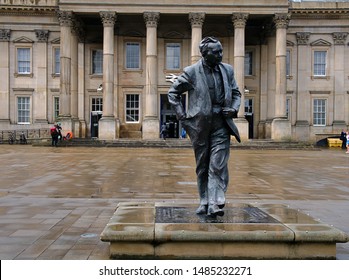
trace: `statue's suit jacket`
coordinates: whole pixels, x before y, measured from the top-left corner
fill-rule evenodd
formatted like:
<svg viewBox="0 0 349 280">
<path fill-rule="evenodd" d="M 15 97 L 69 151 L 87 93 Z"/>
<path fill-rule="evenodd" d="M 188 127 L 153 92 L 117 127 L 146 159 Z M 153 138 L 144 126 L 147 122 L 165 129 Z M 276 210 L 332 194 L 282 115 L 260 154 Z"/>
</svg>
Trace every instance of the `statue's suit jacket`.
<svg viewBox="0 0 349 280">
<path fill-rule="evenodd" d="M 168 93 L 169 102 L 171 103 L 175 110 L 178 119 L 184 119 L 189 122 L 197 122 L 197 119 L 209 119 L 212 115 L 212 103 L 203 66 L 203 62 L 202 59 L 196 63 L 185 68 L 184 71 L 172 85 Z M 223 107 L 228 107 L 234 109 L 238 112 L 241 100 L 241 94 L 235 80 L 233 68 L 230 64 L 220 63 L 218 66 L 222 75 L 223 86 L 225 98 Z M 230 134 L 233 135 L 240 143 L 240 138 L 238 130 L 236 126 L 231 118 L 225 118 L 228 125 Z M 186 113 L 181 101 L 181 94 L 188 91 L 188 109 Z M 195 127 L 198 131 L 206 128 L 200 125 Z"/>
</svg>

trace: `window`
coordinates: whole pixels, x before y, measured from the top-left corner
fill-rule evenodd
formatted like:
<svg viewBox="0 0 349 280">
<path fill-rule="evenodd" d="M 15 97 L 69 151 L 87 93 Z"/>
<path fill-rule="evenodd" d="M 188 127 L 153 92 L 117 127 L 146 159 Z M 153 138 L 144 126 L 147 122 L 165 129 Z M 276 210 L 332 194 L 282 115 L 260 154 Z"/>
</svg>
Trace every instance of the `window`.
<svg viewBox="0 0 349 280">
<path fill-rule="evenodd" d="M 326 76 L 326 64 L 327 52 L 325 51 L 314 51 L 314 66 L 313 70 L 314 72 L 314 76 Z"/>
<path fill-rule="evenodd" d="M 139 95 L 137 94 L 127 94 L 126 97 L 126 122 L 139 122 L 140 115 L 139 97 Z"/>
<path fill-rule="evenodd" d="M 60 74 L 60 48 L 56 47 L 55 49 L 54 47 L 54 74 Z"/>
<path fill-rule="evenodd" d="M 286 76 L 289 77 L 291 72 L 291 51 L 289 50 L 287 50 L 286 55 Z"/>
<path fill-rule="evenodd" d="M 31 72 L 31 67 L 30 48 L 17 48 L 17 64 L 18 70 L 17 68 L 18 74 L 30 74 Z"/>
<path fill-rule="evenodd" d="M 93 50 L 92 53 L 92 74 L 102 74 L 103 72 L 103 50 Z"/>
<path fill-rule="evenodd" d="M 59 97 L 54 97 L 54 119 L 56 120 L 59 115 Z"/>
<path fill-rule="evenodd" d="M 244 100 L 245 106 L 244 105 L 245 109 L 245 115 L 252 115 L 253 113 L 253 99 L 247 98 Z"/>
<path fill-rule="evenodd" d="M 92 107 L 91 109 L 93 112 L 98 111 L 102 112 L 103 110 L 103 98 L 99 97 L 97 98 L 92 98 Z"/>
<path fill-rule="evenodd" d="M 251 76 L 253 73 L 252 69 L 252 65 L 253 61 L 252 62 L 253 55 L 252 51 L 246 51 L 245 53 L 244 66 L 244 70 L 245 76 Z"/>
<path fill-rule="evenodd" d="M 140 69 L 140 44 L 135 42 L 128 42 L 130 43 L 126 43 L 126 69 Z"/>
<path fill-rule="evenodd" d="M 291 100 L 290 98 L 286 98 L 286 117 L 289 121 L 290 119 L 290 112 Z"/>
<path fill-rule="evenodd" d="M 313 102 L 313 122 L 314 126 L 325 126 L 326 124 L 326 99 L 314 99 Z"/>
<path fill-rule="evenodd" d="M 180 44 L 178 43 L 170 43 L 166 45 L 166 69 L 171 70 L 175 70 L 180 69 Z"/>
<path fill-rule="evenodd" d="M 30 97 L 18 97 L 17 100 L 17 106 L 18 120 L 18 124 L 29 124 L 30 122 Z"/>
</svg>

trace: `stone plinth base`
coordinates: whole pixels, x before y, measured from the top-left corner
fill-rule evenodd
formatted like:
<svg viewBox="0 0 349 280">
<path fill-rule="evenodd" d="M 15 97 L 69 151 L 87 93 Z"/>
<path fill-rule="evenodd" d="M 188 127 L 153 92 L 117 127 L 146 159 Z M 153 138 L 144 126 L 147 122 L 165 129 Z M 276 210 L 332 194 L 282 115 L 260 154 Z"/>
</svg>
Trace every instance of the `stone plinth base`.
<svg viewBox="0 0 349 280">
<path fill-rule="evenodd" d="M 70 116 L 62 116 L 57 119 L 57 123 L 59 122 L 61 123 L 62 131 L 62 135 L 65 136 L 68 132 L 72 132 L 74 137 L 75 136 L 78 137 L 79 130 L 79 120 Z M 78 130 L 76 130 L 77 128 Z"/>
<path fill-rule="evenodd" d="M 101 241 L 110 242 L 110 257 L 118 259 L 336 259 L 336 243 L 349 241 L 349 237 L 344 232 L 325 224 L 320 223 L 307 215 L 282 205 L 261 205 L 257 207 L 246 204 L 238 204 L 226 205 L 224 217 L 210 218 L 204 215 L 196 215 L 194 205 L 167 205 L 163 203 L 120 203 L 110 221 L 105 228 L 101 235 Z"/>
<path fill-rule="evenodd" d="M 271 139 L 276 140 L 290 140 L 291 136 L 291 125 L 289 120 L 279 118 L 281 119 L 274 119 L 271 124 Z"/>
<path fill-rule="evenodd" d="M 298 121 L 296 122 L 295 131 L 295 139 L 299 141 L 307 141 L 310 137 L 310 126 L 308 121 Z"/>
<path fill-rule="evenodd" d="M 143 120 L 142 129 L 142 138 L 145 139 L 156 139 L 160 138 L 160 129 L 159 120 L 156 118 L 146 118 Z"/>
<path fill-rule="evenodd" d="M 245 141 L 249 139 L 249 125 L 248 121 L 244 118 L 236 118 L 238 119 L 234 119 L 234 123 L 235 123 L 239 131 L 241 141 Z"/>
<path fill-rule="evenodd" d="M 78 121 L 80 122 L 79 127 L 80 131 L 79 129 L 79 137 L 82 138 L 86 138 L 86 121 L 82 120 Z"/>
<path fill-rule="evenodd" d="M 116 131 L 116 122 L 114 117 L 105 117 L 103 116 L 99 121 L 98 126 L 99 124 L 99 127 L 98 136 L 100 140 L 113 140 L 115 139 Z"/>
</svg>

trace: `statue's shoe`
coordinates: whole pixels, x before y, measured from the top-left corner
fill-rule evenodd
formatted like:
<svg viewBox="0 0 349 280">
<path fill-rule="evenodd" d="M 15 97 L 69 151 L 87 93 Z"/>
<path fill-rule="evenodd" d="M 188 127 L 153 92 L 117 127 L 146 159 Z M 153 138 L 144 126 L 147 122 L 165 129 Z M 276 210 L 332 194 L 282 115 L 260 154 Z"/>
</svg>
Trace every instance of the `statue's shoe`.
<svg viewBox="0 0 349 280">
<path fill-rule="evenodd" d="M 196 213 L 196 214 L 200 214 L 199 215 L 203 214 L 207 214 L 207 205 L 201 205 L 197 208 Z"/>
<path fill-rule="evenodd" d="M 224 215 L 224 211 L 217 206 L 219 205 L 214 204 L 209 206 L 207 211 L 207 215 L 213 217 L 219 216 L 223 216 Z"/>
</svg>

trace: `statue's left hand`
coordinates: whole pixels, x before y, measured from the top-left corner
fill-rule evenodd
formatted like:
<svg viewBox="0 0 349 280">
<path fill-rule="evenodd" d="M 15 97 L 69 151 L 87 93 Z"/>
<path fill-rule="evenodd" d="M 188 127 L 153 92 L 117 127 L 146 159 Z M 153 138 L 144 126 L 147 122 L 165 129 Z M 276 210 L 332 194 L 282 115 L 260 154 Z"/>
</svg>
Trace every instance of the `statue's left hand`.
<svg viewBox="0 0 349 280">
<path fill-rule="evenodd" d="M 236 116 L 237 115 L 237 111 L 235 109 L 227 107 L 223 107 L 222 110 L 224 117 L 228 118 L 232 118 Z"/>
</svg>

